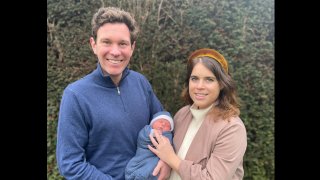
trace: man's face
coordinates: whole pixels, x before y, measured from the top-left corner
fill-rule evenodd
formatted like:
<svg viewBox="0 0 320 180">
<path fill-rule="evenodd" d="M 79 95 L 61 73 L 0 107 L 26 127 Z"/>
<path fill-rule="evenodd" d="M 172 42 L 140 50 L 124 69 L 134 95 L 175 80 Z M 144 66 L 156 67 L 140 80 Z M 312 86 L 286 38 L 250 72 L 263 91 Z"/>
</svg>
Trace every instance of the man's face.
<svg viewBox="0 0 320 180">
<path fill-rule="evenodd" d="M 92 38 L 90 38 L 90 43 L 92 48 L 94 52 L 97 56 L 100 64 L 105 75 L 107 74 L 111 76 L 111 78 L 120 81 L 122 73 L 125 68 L 128 64 L 132 55 L 134 50 L 135 44 L 131 44 L 130 39 L 130 33 L 128 27 L 123 23 L 106 23 L 98 29 L 97 33 L 97 37 L 96 41 Z"/>
</svg>

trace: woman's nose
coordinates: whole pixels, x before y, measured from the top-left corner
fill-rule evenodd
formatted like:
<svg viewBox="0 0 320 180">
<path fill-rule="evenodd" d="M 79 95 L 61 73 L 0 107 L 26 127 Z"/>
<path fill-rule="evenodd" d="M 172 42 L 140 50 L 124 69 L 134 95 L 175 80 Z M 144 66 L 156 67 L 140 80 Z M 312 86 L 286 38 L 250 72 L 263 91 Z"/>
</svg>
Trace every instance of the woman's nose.
<svg viewBox="0 0 320 180">
<path fill-rule="evenodd" d="M 203 88 L 204 82 L 202 80 L 198 80 L 200 81 L 198 82 L 196 87 L 199 88 Z"/>
</svg>

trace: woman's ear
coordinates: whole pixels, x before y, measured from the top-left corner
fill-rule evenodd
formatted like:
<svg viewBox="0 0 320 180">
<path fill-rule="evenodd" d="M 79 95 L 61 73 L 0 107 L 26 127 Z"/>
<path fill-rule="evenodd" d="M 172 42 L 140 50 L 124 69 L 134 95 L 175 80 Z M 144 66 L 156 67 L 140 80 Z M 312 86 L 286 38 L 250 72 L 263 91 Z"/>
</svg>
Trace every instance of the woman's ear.
<svg viewBox="0 0 320 180">
<path fill-rule="evenodd" d="M 222 89 L 223 91 L 224 85 L 220 83 L 219 83 L 220 92 Z"/>
</svg>

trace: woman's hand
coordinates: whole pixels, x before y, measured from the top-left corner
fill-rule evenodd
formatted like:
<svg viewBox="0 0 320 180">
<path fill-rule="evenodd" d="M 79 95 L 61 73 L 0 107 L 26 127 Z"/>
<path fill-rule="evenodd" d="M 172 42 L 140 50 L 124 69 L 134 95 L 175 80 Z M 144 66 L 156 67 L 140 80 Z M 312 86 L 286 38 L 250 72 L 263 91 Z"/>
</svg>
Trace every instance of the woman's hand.
<svg viewBox="0 0 320 180">
<path fill-rule="evenodd" d="M 167 137 L 163 136 L 156 131 L 154 131 L 154 133 L 155 137 L 154 137 L 151 135 L 149 135 L 149 137 L 151 141 L 155 148 L 154 148 L 150 145 L 148 145 L 149 150 L 156 154 L 159 158 L 169 165 L 170 167 L 176 171 L 178 170 L 181 161 L 180 159 L 175 153 L 170 141 Z"/>
<path fill-rule="evenodd" d="M 159 160 L 157 165 L 153 171 L 152 175 L 155 176 L 157 176 L 159 174 L 158 180 L 164 180 L 168 178 L 169 178 L 171 170 L 171 167 L 166 164 L 166 163 L 161 160 Z"/>
</svg>

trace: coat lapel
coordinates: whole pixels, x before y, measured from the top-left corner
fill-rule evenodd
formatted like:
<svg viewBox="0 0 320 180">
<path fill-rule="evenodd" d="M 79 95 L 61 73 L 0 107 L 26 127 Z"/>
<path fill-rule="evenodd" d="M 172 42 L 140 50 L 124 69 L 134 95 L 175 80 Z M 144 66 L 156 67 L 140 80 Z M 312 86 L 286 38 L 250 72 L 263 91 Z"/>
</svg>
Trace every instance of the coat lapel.
<svg viewBox="0 0 320 180">
<path fill-rule="evenodd" d="M 174 141 L 176 154 L 178 152 L 180 148 L 185 135 L 188 129 L 190 122 L 191 124 L 192 116 L 191 112 L 188 107 L 187 110 L 184 114 L 185 114 L 185 116 L 180 118 L 179 126 L 175 126 L 175 127 L 179 127 L 179 129 L 174 130 L 178 132 L 179 133 L 175 133 L 174 136 Z"/>
</svg>

